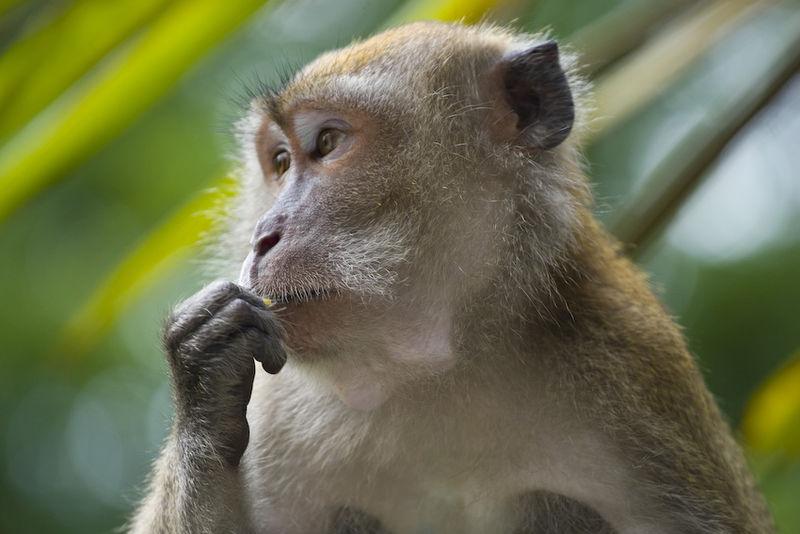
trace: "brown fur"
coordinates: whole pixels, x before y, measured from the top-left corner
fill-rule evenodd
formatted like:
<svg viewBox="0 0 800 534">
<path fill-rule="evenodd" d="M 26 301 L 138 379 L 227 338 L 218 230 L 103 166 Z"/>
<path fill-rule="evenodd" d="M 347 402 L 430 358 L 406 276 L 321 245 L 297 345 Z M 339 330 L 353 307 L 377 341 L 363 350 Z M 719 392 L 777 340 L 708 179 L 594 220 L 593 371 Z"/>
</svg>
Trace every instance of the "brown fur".
<svg viewBox="0 0 800 534">
<path fill-rule="evenodd" d="M 565 330 L 578 334 L 579 341 L 568 359 L 566 373 L 571 373 L 576 396 L 583 397 L 591 418 L 602 418 L 606 430 L 620 446 L 631 463 L 640 467 L 642 490 L 652 492 L 666 511 L 684 516 L 688 527 L 701 532 L 772 532 L 771 518 L 748 470 L 744 459 L 704 382 L 694 360 L 687 350 L 681 333 L 653 295 L 644 276 L 620 253 L 613 240 L 593 223 L 589 221 L 584 227 L 583 239 L 588 240 L 579 249 L 576 264 L 581 266 L 581 283 L 569 288 L 572 314 Z"/>
<path fill-rule="evenodd" d="M 153 489 L 135 523 L 136 531 L 185 531 L 199 517 L 216 530 L 311 533 L 339 527 L 340 531 L 555 532 L 772 532 L 771 518 L 740 453 L 675 325 L 654 297 L 644 276 L 628 261 L 594 219 L 577 147 L 587 112 L 586 86 L 574 72 L 574 57 L 561 53 L 577 113 L 570 137 L 554 150 L 535 150 L 515 129 L 516 119 L 497 76 L 504 57 L 544 42 L 545 36 L 516 35 L 499 28 L 424 23 L 405 26 L 322 56 L 298 73 L 284 90 L 257 100 L 242 125 L 242 195 L 229 214 L 230 230 L 221 241 L 220 256 L 239 262 L 249 251 L 248 237 L 282 224 L 283 237 L 263 262 L 251 250 L 242 281 L 259 295 L 296 295 L 299 300 L 275 309 L 291 357 L 276 377 L 257 373 L 247 414 L 251 439 L 240 465 L 217 470 L 185 469 L 194 458 L 174 433 L 154 477 Z M 303 132 L 331 114 L 352 126 L 349 149 L 330 163 L 304 154 Z M 291 146 L 293 167 L 281 180 L 269 169 L 274 149 Z"/>
</svg>

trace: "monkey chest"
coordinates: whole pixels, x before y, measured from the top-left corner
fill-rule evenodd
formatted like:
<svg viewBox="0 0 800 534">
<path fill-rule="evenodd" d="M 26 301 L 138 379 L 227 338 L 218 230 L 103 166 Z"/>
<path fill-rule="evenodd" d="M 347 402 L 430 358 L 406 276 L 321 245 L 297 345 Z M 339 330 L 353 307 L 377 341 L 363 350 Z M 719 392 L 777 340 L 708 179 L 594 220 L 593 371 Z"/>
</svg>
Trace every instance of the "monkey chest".
<svg viewBox="0 0 800 534">
<path fill-rule="evenodd" d="M 469 463 L 460 458 L 442 458 L 434 460 L 421 454 L 416 462 L 410 459 L 416 455 L 410 454 L 408 460 L 394 465 L 377 467 L 367 459 L 346 461 L 345 457 L 315 464 L 313 456 L 305 456 L 305 462 L 292 462 L 286 456 L 281 460 L 274 458 L 244 464 L 250 482 L 248 486 L 255 516 L 254 522 L 262 532 L 302 533 L 307 532 L 398 534 L 437 533 L 491 533 L 606 532 L 602 519 L 590 508 L 545 487 L 552 486 L 549 482 L 535 475 L 514 476 L 502 465 L 504 457 L 473 458 Z"/>
<path fill-rule="evenodd" d="M 262 394 L 274 395 L 278 388 L 255 388 L 254 399 L 263 406 L 274 405 L 276 410 L 248 411 L 252 438 L 240 466 L 251 516 L 258 532 L 305 533 L 315 532 L 444 533 L 605 532 L 590 522 L 600 517 L 581 502 L 592 502 L 594 494 L 608 496 L 619 481 L 610 479 L 598 470 L 597 465 L 610 466 L 610 461 L 599 461 L 603 449 L 592 435 L 584 438 L 574 433 L 566 439 L 544 421 L 509 422 L 497 417 L 450 417 L 425 418 L 424 414 L 407 424 L 382 425 L 355 419 L 351 412 L 335 413 L 323 399 L 309 395 L 299 407 L 294 401 L 288 410 L 282 398 L 260 399 Z M 583 530 L 538 528 L 537 524 L 558 525 L 565 521 L 564 525 L 582 525 L 589 521 Z M 502 431 L 514 427 L 534 430 L 525 434 Z"/>
<path fill-rule="evenodd" d="M 423 479 L 412 485 L 390 479 L 374 481 L 368 484 L 368 489 L 363 487 L 364 481 L 354 481 L 350 489 L 335 483 L 336 491 L 329 487 L 315 491 L 313 482 L 309 481 L 307 493 L 294 492 L 268 497 L 269 504 L 256 513 L 255 524 L 262 526 L 262 532 L 326 532 L 340 534 L 360 534 L 485 533 L 520 532 L 524 513 L 516 500 L 495 490 L 477 485 L 454 485 L 447 481 Z"/>
<path fill-rule="evenodd" d="M 413 481 L 387 479 L 374 485 L 372 493 L 359 495 L 358 509 L 382 528 L 379 532 L 406 533 L 451 533 L 514 532 L 520 515 L 512 497 L 506 495 L 506 489 L 487 483 L 481 483 L 480 479 L 451 480 L 429 477 L 417 472 L 418 478 Z"/>
</svg>

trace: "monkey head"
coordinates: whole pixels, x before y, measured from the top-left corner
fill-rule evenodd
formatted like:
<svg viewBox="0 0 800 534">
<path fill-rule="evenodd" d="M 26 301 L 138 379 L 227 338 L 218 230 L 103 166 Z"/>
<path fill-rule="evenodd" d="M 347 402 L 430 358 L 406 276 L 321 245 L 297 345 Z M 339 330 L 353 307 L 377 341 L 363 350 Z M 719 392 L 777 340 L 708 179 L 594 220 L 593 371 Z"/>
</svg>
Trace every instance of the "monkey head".
<svg viewBox="0 0 800 534">
<path fill-rule="evenodd" d="M 396 385 L 383 380 L 437 373 L 454 365 L 469 348 L 467 332 L 474 323 L 477 302 L 490 300 L 507 314 L 525 313 L 526 306 L 548 292 L 551 275 L 569 247 L 584 199 L 584 185 L 576 168 L 574 143 L 566 142 L 575 121 L 573 100 L 582 90 L 570 71 L 570 58 L 561 57 L 556 44 L 541 37 L 513 35 L 502 29 L 422 23 L 391 30 L 365 41 L 323 55 L 294 75 L 285 86 L 254 98 L 248 116 L 240 122 L 243 170 L 233 234 L 250 236 L 247 258 L 241 268 L 240 283 L 277 302 L 275 309 L 286 329 L 286 342 L 296 363 L 328 370 L 340 394 L 352 405 L 368 408 L 380 403 Z"/>
</svg>

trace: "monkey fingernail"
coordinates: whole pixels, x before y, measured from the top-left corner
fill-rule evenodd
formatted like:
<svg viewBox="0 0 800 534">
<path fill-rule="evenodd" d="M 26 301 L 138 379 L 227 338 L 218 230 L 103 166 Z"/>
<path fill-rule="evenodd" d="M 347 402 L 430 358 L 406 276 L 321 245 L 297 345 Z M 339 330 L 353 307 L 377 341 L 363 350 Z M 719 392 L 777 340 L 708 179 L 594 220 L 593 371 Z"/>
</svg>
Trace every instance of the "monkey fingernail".
<svg viewBox="0 0 800 534">
<path fill-rule="evenodd" d="M 278 373 L 282 368 L 286 361 L 263 361 L 262 364 L 262 368 L 268 373 L 273 375 Z"/>
</svg>

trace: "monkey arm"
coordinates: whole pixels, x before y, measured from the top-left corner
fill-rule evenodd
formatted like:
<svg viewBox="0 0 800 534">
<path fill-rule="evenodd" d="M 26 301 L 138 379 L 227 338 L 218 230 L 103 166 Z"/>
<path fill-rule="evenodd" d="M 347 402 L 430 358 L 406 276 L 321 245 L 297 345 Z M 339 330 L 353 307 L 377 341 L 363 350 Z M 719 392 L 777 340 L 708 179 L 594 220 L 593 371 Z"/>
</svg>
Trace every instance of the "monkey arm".
<svg viewBox="0 0 800 534">
<path fill-rule="evenodd" d="M 194 438 L 180 438 L 180 431 L 174 430 L 156 464 L 150 481 L 148 495 L 140 506 L 128 529 L 131 534 L 148 533 L 247 533 L 252 531 L 242 504 L 240 476 L 237 467 L 228 466 L 217 455 L 210 443 Z"/>
<path fill-rule="evenodd" d="M 262 299 L 233 283 L 221 281 L 207 286 L 179 306 L 168 319 L 164 337 L 167 359 L 171 367 L 175 408 L 173 429 L 152 476 L 148 495 L 131 524 L 130 532 L 189 532 L 193 533 L 250 532 L 242 503 L 239 464 L 249 441 L 250 431 L 246 416 L 255 374 L 254 358 L 261 362 L 265 370 L 274 373 L 280 370 L 286 358 L 280 338 L 280 327 Z"/>
</svg>

